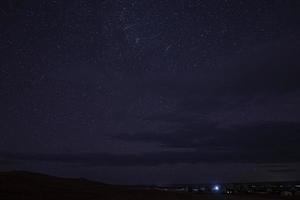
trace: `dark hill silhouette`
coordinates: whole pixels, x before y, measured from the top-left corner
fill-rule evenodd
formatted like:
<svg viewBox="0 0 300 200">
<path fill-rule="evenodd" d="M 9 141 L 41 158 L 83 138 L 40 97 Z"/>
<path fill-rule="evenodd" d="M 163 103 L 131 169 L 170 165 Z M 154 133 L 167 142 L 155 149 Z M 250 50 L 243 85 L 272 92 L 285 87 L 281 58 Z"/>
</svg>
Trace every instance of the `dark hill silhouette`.
<svg viewBox="0 0 300 200">
<path fill-rule="evenodd" d="M 0 172 L 0 200 L 61 200 L 119 200 L 216 200 L 220 199 L 237 200 L 261 200 L 268 199 L 276 200 L 277 198 L 270 197 L 250 196 L 235 196 L 213 195 L 201 195 L 185 193 L 172 192 L 168 192 L 151 189 L 147 189 L 144 187 L 120 186 L 110 185 L 84 179 L 61 178 L 42 174 L 23 171 L 12 171 L 10 172 Z"/>
<path fill-rule="evenodd" d="M 67 200 L 80 199 L 87 200 L 91 199 L 96 200 L 96 199 L 107 200 L 121 200 L 148 199 L 190 199 L 195 199 L 190 195 L 165 192 L 153 190 L 148 190 L 135 187 L 119 186 L 110 185 L 87 180 L 85 179 L 79 179 L 61 178 L 42 174 L 23 171 L 13 171 L 9 172 L 0 172 L 0 200 L 13 199 L 23 200 L 36 199 L 46 200 L 49 199 L 55 200 L 60 199 Z"/>
</svg>

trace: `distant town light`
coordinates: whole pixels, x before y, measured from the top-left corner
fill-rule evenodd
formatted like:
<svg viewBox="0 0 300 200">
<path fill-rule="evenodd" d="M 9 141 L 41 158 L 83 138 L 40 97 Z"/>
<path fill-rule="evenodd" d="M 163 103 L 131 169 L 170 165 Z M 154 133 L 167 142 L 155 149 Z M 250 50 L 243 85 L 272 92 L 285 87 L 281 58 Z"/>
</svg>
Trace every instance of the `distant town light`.
<svg viewBox="0 0 300 200">
<path fill-rule="evenodd" d="M 220 188 L 220 186 L 216 185 L 211 189 L 215 192 L 219 192 Z"/>
</svg>

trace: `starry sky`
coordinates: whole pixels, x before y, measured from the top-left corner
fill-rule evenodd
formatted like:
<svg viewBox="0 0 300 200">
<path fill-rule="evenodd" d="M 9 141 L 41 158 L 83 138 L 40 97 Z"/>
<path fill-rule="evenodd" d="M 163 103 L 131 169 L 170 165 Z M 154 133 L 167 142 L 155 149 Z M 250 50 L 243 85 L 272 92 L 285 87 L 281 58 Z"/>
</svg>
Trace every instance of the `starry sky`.
<svg viewBox="0 0 300 200">
<path fill-rule="evenodd" d="M 300 175 L 300 17 L 300 1 L 296 0 L 71 0 L 60 1 L 56 0 L 2 0 L 0 7 L 0 170 L 27 170 L 69 177 L 84 177 L 109 183 L 126 184 L 154 184 L 255 181 L 300 180 Z"/>
</svg>

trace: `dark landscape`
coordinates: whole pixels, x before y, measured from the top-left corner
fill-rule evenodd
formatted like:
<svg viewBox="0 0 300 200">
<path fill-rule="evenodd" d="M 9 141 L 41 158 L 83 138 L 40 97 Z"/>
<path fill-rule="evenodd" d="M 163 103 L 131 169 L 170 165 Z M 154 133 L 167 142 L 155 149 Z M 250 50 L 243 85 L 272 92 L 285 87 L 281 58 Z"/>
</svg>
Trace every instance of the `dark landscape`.
<svg viewBox="0 0 300 200">
<path fill-rule="evenodd" d="M 151 200 L 210 200 L 229 199 L 236 200 L 240 199 L 241 200 L 286 199 L 300 199 L 300 195 L 292 197 L 282 197 L 278 195 L 259 194 L 234 194 L 230 195 L 226 194 L 202 194 L 187 192 L 163 191 L 153 187 L 140 186 L 115 186 L 87 180 L 82 178 L 76 179 L 55 177 L 42 174 L 23 171 L 12 171 L 8 172 L 0 172 L 0 200 L 17 200 L 60 199 L 64 199 L 100 200 L 136 200 L 140 199 Z"/>
</svg>

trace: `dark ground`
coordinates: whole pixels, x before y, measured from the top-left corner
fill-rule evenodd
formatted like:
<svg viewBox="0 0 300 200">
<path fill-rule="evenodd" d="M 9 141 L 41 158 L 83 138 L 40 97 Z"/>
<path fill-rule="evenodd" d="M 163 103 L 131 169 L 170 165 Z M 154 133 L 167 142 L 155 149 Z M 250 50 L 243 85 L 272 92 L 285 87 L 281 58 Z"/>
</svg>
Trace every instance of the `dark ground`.
<svg viewBox="0 0 300 200">
<path fill-rule="evenodd" d="M 80 199 L 87 200 L 134 200 L 138 199 L 153 200 L 199 200 L 219 200 L 223 199 L 236 200 L 258 200 L 271 199 L 275 200 L 281 198 L 278 196 L 268 196 L 238 195 L 226 196 L 228 195 L 211 195 L 193 194 L 185 193 L 167 192 L 155 190 L 150 190 L 125 186 L 118 186 L 108 185 L 82 179 L 71 179 L 54 177 L 40 174 L 25 172 L 16 171 L 12 172 L 0 172 L 0 200 L 28 200 L 35 199 L 42 200 L 53 199 L 76 200 Z M 286 198 L 293 200 L 297 198 Z"/>
</svg>

